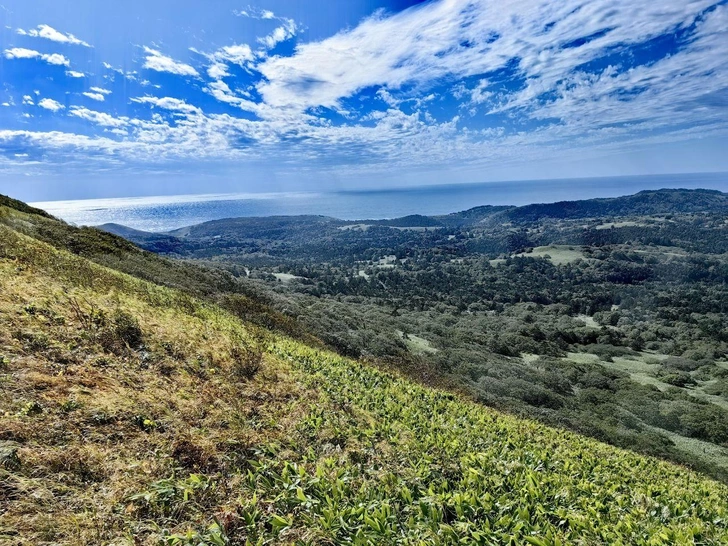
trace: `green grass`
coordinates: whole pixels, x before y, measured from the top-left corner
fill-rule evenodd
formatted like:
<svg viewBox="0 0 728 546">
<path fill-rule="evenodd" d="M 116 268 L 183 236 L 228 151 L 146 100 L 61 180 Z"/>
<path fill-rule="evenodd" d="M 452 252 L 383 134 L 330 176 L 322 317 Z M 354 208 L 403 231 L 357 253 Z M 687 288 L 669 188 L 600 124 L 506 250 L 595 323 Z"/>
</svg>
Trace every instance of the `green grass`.
<svg viewBox="0 0 728 546">
<path fill-rule="evenodd" d="M 623 221 L 621 222 L 617 222 L 605 223 L 598 225 L 595 229 L 599 230 L 616 228 L 627 227 L 633 227 L 644 226 L 648 224 L 632 221 Z"/>
<path fill-rule="evenodd" d="M 701 458 L 708 457 L 718 465 L 728 468 L 728 448 L 723 447 L 693 438 L 687 438 L 678 434 L 644 424 L 644 427 L 658 433 L 666 436 L 682 450 L 696 457 Z"/>
<path fill-rule="evenodd" d="M 295 280 L 305 279 L 304 277 L 298 276 L 292 274 L 284 273 L 273 273 L 273 276 L 280 281 L 284 283 L 289 283 Z"/>
<path fill-rule="evenodd" d="M 577 246 L 561 245 L 549 245 L 547 246 L 535 247 L 532 251 L 516 255 L 522 257 L 535 257 L 533 258 L 546 257 L 554 264 L 558 265 L 570 263 L 576 261 L 585 257 L 582 251 Z"/>
<path fill-rule="evenodd" d="M 419 336 L 409 333 L 405 336 L 403 332 L 398 330 L 397 334 L 405 343 L 409 351 L 414 354 L 431 354 L 439 352 L 428 340 Z"/>
<path fill-rule="evenodd" d="M 656 355 L 641 355 L 629 358 L 614 357 L 612 363 L 602 363 L 607 367 L 620 370 L 629 373 L 631 379 L 639 383 L 647 385 L 652 385 L 663 391 L 676 387 L 659 379 L 656 374 L 660 367 L 659 365 L 647 363 L 645 359 L 655 358 Z M 695 387 L 681 388 L 681 390 L 690 396 L 718 406 L 728 410 L 728 400 L 722 397 L 706 393 L 703 389 L 704 385 Z"/>
<path fill-rule="evenodd" d="M 339 502 L 364 536 L 379 537 L 380 543 L 411 536 L 409 544 L 424 539 L 430 543 L 502 544 L 515 543 L 551 544 L 580 542 L 592 544 L 688 542 L 693 538 L 676 529 L 682 526 L 666 506 L 682 496 L 689 496 L 697 484 L 690 479 L 682 482 L 683 471 L 665 463 L 626 452 L 565 432 L 560 432 L 532 422 L 508 417 L 437 391 L 413 385 L 405 380 L 288 342 L 278 341 L 273 351 L 309 374 L 309 383 L 318 385 L 335 404 L 350 404 L 373 421 L 371 428 L 360 430 L 362 422 L 330 416 L 331 425 L 376 450 L 378 436 L 388 447 L 389 464 L 367 466 L 347 465 L 340 459 L 329 463 L 348 493 Z M 358 521 L 357 507 L 366 506 L 377 515 L 376 525 Z M 296 522 L 295 501 L 293 510 L 285 516 Z M 716 497 L 720 511 L 726 508 L 725 501 Z M 681 515 L 693 519 L 681 509 Z M 364 447 L 357 441 L 358 452 Z"/>
<path fill-rule="evenodd" d="M 174 289 L 164 288 L 117 272 L 0 226 L 0 382 L 1 439 L 16 445 L 19 462 L 0 469 L 1 539 L 13 544 L 166 544 L 170 545 L 279 544 L 421 545 L 724 544 L 728 541 L 728 488 L 690 470 L 480 406 L 459 396 L 417 385 L 402 377 L 248 325 L 225 310 Z M 247 378 L 238 375 L 240 347 L 263 348 L 261 369 Z M 131 325 L 131 336 L 119 332 L 118 324 Z M 140 327 L 141 345 L 137 343 L 134 323 Z"/>
</svg>

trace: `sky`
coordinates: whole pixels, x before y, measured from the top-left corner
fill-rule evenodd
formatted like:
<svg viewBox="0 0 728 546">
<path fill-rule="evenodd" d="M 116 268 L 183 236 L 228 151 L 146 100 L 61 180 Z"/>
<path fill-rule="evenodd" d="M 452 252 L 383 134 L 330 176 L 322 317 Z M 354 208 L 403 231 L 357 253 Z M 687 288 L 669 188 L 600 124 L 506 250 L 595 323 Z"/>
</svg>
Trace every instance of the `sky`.
<svg viewBox="0 0 728 546">
<path fill-rule="evenodd" d="M 543 0 L 263 0 L 251 5 L 244 1 L 136 0 L 103 3 L 96 0 L 0 0 L 0 192 L 30 201 L 176 194 L 361 189 L 433 184 L 620 175 L 728 171 L 728 0 L 562 0 L 558 2 Z"/>
</svg>

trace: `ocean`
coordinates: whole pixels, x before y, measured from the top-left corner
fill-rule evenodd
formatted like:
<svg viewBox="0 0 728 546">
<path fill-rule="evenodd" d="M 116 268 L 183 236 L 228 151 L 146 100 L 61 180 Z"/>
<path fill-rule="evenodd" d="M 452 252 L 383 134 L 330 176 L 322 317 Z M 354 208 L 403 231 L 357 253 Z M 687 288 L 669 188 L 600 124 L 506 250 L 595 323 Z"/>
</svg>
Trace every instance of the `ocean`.
<svg viewBox="0 0 728 546">
<path fill-rule="evenodd" d="M 687 174 L 502 182 L 427 186 L 389 189 L 346 191 L 192 195 L 39 202 L 31 204 L 73 224 L 91 226 L 114 222 L 139 230 L 161 232 L 222 218 L 305 214 L 324 215 L 346 220 L 395 218 L 412 214 L 437 215 L 456 212 L 482 205 L 518 205 L 628 195 L 642 190 L 671 188 L 728 190 L 728 173 Z"/>
</svg>

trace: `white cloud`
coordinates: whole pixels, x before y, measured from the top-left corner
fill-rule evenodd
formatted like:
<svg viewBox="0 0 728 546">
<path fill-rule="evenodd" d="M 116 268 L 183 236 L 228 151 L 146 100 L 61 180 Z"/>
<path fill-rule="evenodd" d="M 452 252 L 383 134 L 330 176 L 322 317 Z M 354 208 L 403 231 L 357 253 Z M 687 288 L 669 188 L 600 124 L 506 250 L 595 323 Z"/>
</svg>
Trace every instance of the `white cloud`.
<svg viewBox="0 0 728 546">
<path fill-rule="evenodd" d="M 273 49 L 278 44 L 295 36 L 299 29 L 294 20 L 289 18 L 276 16 L 274 12 L 249 6 L 245 10 L 234 11 L 235 15 L 259 19 L 280 21 L 282 24 L 276 28 L 269 34 L 256 40 L 264 47 L 254 50 L 249 44 L 234 44 L 220 48 L 213 53 L 205 53 L 195 48 L 190 48 L 190 50 L 207 58 L 212 63 L 207 69 L 207 74 L 211 79 L 218 80 L 231 76 L 228 64 L 235 64 L 248 70 L 256 68 L 256 63 L 270 55 L 267 50 Z"/>
<path fill-rule="evenodd" d="M 264 116 L 264 105 L 260 105 L 246 98 L 240 97 L 235 94 L 225 82 L 220 79 L 209 84 L 204 90 L 219 101 L 232 105 L 244 110 L 257 113 L 259 115 Z"/>
<path fill-rule="evenodd" d="M 227 65 L 220 62 L 216 62 L 209 67 L 208 66 L 207 72 L 208 76 L 213 79 L 221 79 L 230 76 Z"/>
<path fill-rule="evenodd" d="M 242 67 L 247 67 L 252 66 L 253 61 L 256 59 L 256 55 L 248 44 L 235 44 L 223 47 L 211 54 L 204 53 L 192 48 L 193 51 L 207 58 L 212 63 L 207 69 L 207 74 L 211 79 L 220 80 L 231 75 L 228 69 L 228 63 L 236 64 Z"/>
<path fill-rule="evenodd" d="M 59 65 L 68 67 L 70 66 L 70 62 L 67 58 L 60 54 L 45 54 L 40 57 L 50 64 L 55 65 Z"/>
<path fill-rule="evenodd" d="M 68 70 L 67 72 L 66 70 L 66 75 L 73 78 L 84 78 L 85 74 L 82 72 L 72 70 Z"/>
<path fill-rule="evenodd" d="M 100 93 L 87 92 L 83 92 L 82 95 L 83 95 L 90 99 L 101 102 L 105 101 L 105 97 L 104 94 Z"/>
<path fill-rule="evenodd" d="M 38 106 L 51 111 L 56 112 L 65 108 L 62 104 L 52 99 L 48 98 L 44 98 L 38 102 Z"/>
<path fill-rule="evenodd" d="M 35 103 L 33 97 L 29 95 L 24 95 L 23 98 L 22 103 L 25 105 L 34 105 Z"/>
<path fill-rule="evenodd" d="M 232 12 L 238 16 L 251 18 L 256 19 L 261 19 L 268 20 L 277 18 L 274 12 L 268 10 L 257 8 L 249 5 L 246 9 L 242 10 L 236 10 Z"/>
<path fill-rule="evenodd" d="M 114 151 L 119 149 L 119 144 L 111 139 L 96 137 L 90 137 L 83 135 L 58 131 L 42 132 L 36 131 L 0 130 L 0 142 L 7 142 L 20 141 L 47 149 L 72 149 L 81 152 L 98 152 L 111 154 Z"/>
<path fill-rule="evenodd" d="M 183 76 L 199 76 L 198 72 L 190 65 L 176 61 L 158 51 L 145 46 L 144 51 L 146 55 L 145 61 L 143 67 L 160 72 L 165 72 Z"/>
<path fill-rule="evenodd" d="M 167 110 L 183 112 L 191 114 L 194 113 L 201 113 L 200 109 L 187 103 L 183 100 L 169 97 L 164 97 L 162 98 L 150 96 L 143 96 L 145 97 L 131 98 L 133 102 L 144 104 L 149 104 Z"/>
<path fill-rule="evenodd" d="M 95 86 L 92 86 L 90 89 L 91 92 L 98 93 L 104 95 L 108 95 L 112 93 L 113 92 L 107 89 Z"/>
<path fill-rule="evenodd" d="M 246 63 L 255 59 L 255 55 L 249 45 L 245 44 L 235 44 L 230 46 L 226 46 L 220 49 L 213 55 L 216 60 L 230 62 L 244 67 Z"/>
<path fill-rule="evenodd" d="M 68 114 L 89 124 L 85 129 L 104 133 L 95 137 L 41 133 L 5 133 L 7 138 L 28 138 L 42 146 L 70 153 L 80 150 L 104 151 L 118 161 L 206 160 L 257 161 L 359 174 L 399 168 L 448 169 L 496 164 L 505 169 L 520 162 L 614 152 L 633 142 L 659 143 L 707 135 L 728 135 L 725 91 L 728 87 L 728 6 L 722 5 L 703 15 L 691 37 L 679 49 L 641 64 L 638 56 L 629 57 L 630 47 L 663 36 L 677 36 L 675 29 L 688 27 L 709 0 L 652 2 L 628 0 L 596 0 L 585 5 L 572 0 L 556 3 L 521 0 L 497 4 L 483 0 L 440 0 L 390 16 L 381 13 L 328 39 L 298 46 L 292 56 L 269 57 L 267 49 L 234 44 L 203 55 L 210 64 L 204 69 L 211 82 L 193 84 L 219 101 L 257 116 L 205 115 L 193 92 L 179 98 L 146 96 L 130 100 L 154 107 L 143 119 L 121 118 L 72 106 Z M 174 60 L 153 49 L 145 48 L 147 68 L 189 76 L 198 75 L 193 67 Z M 624 52 L 629 71 L 616 65 L 586 69 L 584 65 L 615 49 Z M 260 40 L 267 47 L 274 47 L 286 33 L 284 22 L 282 32 Z M 322 107 L 334 108 L 344 117 L 331 120 Z M 233 63 L 247 71 L 244 81 L 237 79 Z M 18 57 L 39 58 L 40 53 L 25 50 Z M 105 95 L 103 88 L 91 88 L 88 93 Z M 368 97 L 356 97 L 365 88 Z"/>
<path fill-rule="evenodd" d="M 26 59 L 37 58 L 41 56 L 41 53 L 36 51 L 23 48 L 12 48 L 4 51 L 4 56 L 8 59 Z"/>
<path fill-rule="evenodd" d="M 76 45 L 80 45 L 86 47 L 92 47 L 88 43 L 80 39 L 69 33 L 63 33 L 47 25 L 43 24 L 34 29 L 26 31 L 22 29 L 17 29 L 17 33 L 21 35 L 27 36 L 44 38 L 55 42 Z"/>
<path fill-rule="evenodd" d="M 37 51 L 24 48 L 11 48 L 4 51 L 4 56 L 8 59 L 39 59 L 44 61 L 51 65 L 70 66 L 70 62 L 67 58 L 60 54 L 42 54 Z"/>
<path fill-rule="evenodd" d="M 129 118 L 124 117 L 116 118 L 106 113 L 96 111 L 85 108 L 73 106 L 68 114 L 86 120 L 101 126 L 119 128 L 129 125 Z"/>
</svg>

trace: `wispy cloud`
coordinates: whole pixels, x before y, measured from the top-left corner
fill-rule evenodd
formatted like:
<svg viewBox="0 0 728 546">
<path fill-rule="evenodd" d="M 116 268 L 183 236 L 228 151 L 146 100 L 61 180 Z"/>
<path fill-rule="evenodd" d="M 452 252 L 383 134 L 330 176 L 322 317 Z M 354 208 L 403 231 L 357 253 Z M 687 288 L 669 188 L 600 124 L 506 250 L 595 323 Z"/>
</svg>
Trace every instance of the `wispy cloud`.
<svg viewBox="0 0 728 546">
<path fill-rule="evenodd" d="M 68 70 L 67 72 L 66 70 L 66 75 L 72 78 L 84 78 L 86 75 L 82 72 L 77 71 L 73 70 Z"/>
<path fill-rule="evenodd" d="M 145 96 L 130 99 L 134 102 L 144 104 L 148 104 L 167 110 L 189 113 L 201 113 L 200 109 L 179 99 L 168 97 L 162 97 L 162 98 L 151 96 Z"/>
<path fill-rule="evenodd" d="M 214 59 L 219 62 L 227 62 L 243 66 L 247 63 L 255 59 L 255 55 L 249 45 L 245 44 L 233 44 L 233 45 L 222 47 L 213 54 Z"/>
<path fill-rule="evenodd" d="M 76 106 L 71 108 L 69 115 L 77 117 L 103 127 L 111 127 L 118 128 L 126 126 L 129 124 L 129 118 L 124 117 L 120 118 L 115 117 L 107 113 L 96 111 Z"/>
<path fill-rule="evenodd" d="M 674 31 L 676 27 L 687 24 L 712 4 L 712 0 L 661 3 L 599 0 L 585 6 L 573 1 L 557 3 L 538 3 L 526 0 L 499 5 L 485 0 L 444 0 L 412 8 L 390 17 L 380 13 L 364 21 L 356 27 L 319 42 L 300 45 L 293 56 L 268 58 L 259 68 L 266 79 L 259 84 L 259 90 L 269 104 L 304 108 L 317 106 L 336 107 L 339 100 L 367 87 L 377 85 L 397 90 L 407 85 L 431 85 L 445 78 L 457 80 L 510 68 L 515 76 L 530 83 L 530 93 L 548 89 L 578 66 L 606 54 L 610 48 L 625 48 Z"/>
<path fill-rule="evenodd" d="M 284 24 L 276 28 L 273 32 L 262 38 L 258 38 L 258 42 L 262 44 L 269 49 L 273 49 L 277 44 L 290 39 L 296 35 L 297 29 L 296 23 L 291 19 L 285 19 Z"/>
<path fill-rule="evenodd" d="M 189 65 L 181 62 L 176 61 L 170 57 L 163 55 L 160 51 L 144 46 L 144 51 L 146 55 L 143 67 L 152 70 L 159 72 L 165 72 L 182 76 L 192 76 L 197 77 L 199 75 L 196 69 Z"/>
<path fill-rule="evenodd" d="M 8 59 L 39 59 L 44 61 L 51 65 L 70 66 L 70 61 L 65 56 L 56 53 L 50 54 L 43 54 L 37 51 L 24 48 L 11 48 L 4 51 L 4 56 Z"/>
<path fill-rule="evenodd" d="M 265 20 L 276 19 L 277 17 L 273 11 L 262 9 L 252 6 L 248 6 L 247 8 L 240 10 L 234 10 L 233 13 L 238 16 L 251 18 L 256 19 L 261 19 Z"/>
<path fill-rule="evenodd" d="M 37 28 L 27 30 L 17 29 L 17 33 L 24 36 L 44 38 L 55 42 L 74 45 L 78 45 L 86 47 L 91 47 L 91 45 L 69 33 L 63 33 L 45 24 L 41 24 Z"/>
</svg>

